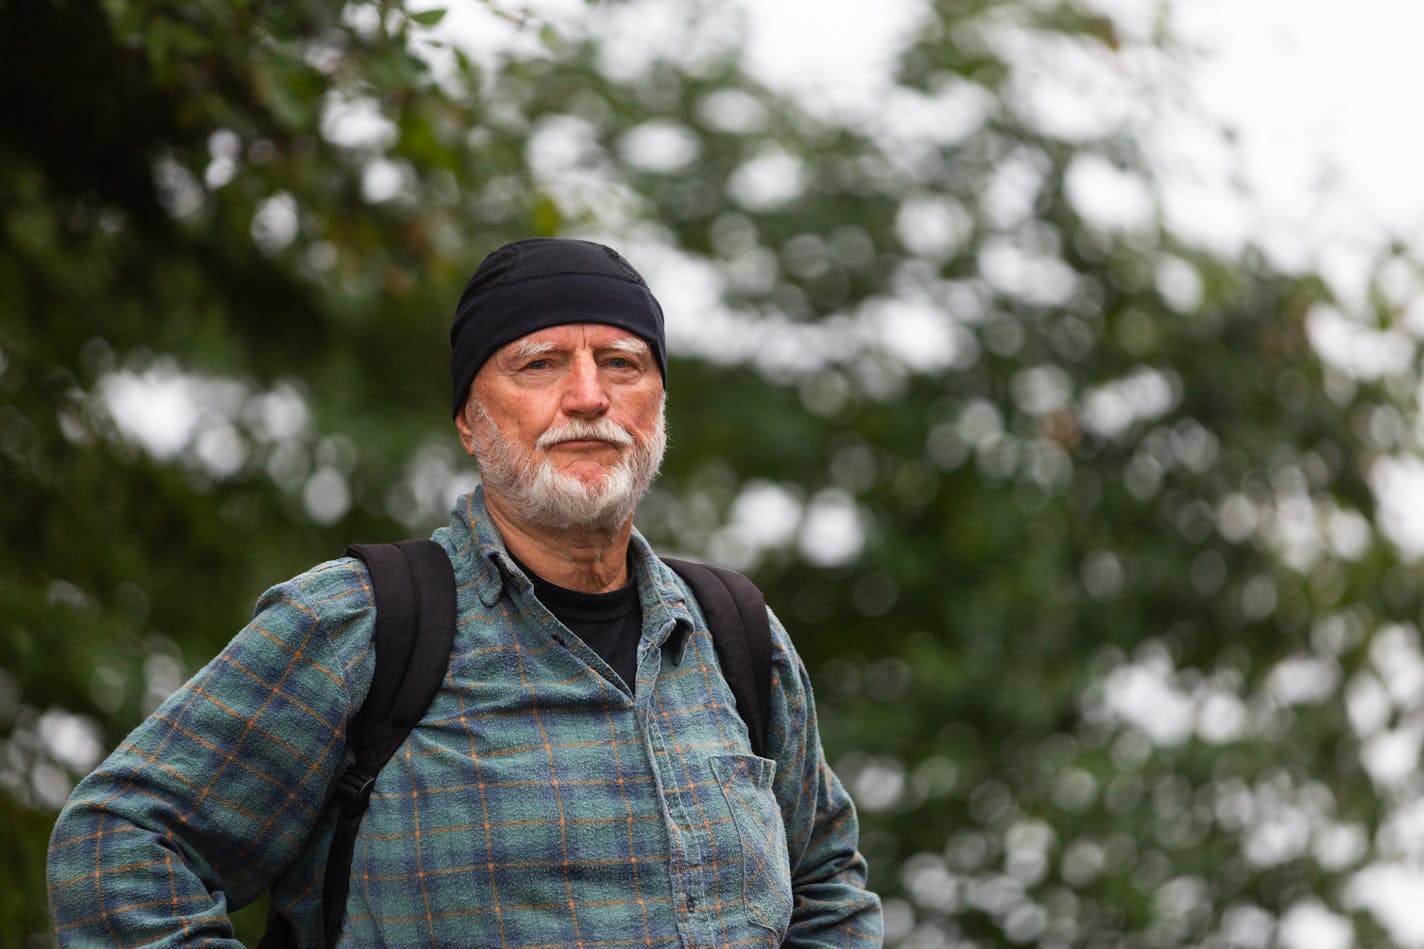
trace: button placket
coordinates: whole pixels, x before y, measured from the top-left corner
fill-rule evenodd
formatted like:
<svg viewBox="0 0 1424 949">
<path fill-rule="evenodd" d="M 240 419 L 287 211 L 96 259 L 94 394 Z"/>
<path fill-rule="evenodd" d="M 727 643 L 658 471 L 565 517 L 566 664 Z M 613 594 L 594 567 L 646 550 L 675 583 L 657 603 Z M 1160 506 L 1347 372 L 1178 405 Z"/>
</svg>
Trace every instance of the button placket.
<svg viewBox="0 0 1424 949">
<path fill-rule="evenodd" d="M 672 755 L 658 717 L 640 700 L 640 718 L 647 740 L 657 782 L 670 844 L 671 871 L 679 922 L 689 946 L 711 945 L 710 916 L 705 909 L 710 905 L 702 845 L 698 833 L 699 825 L 688 810 L 687 799 L 692 792 L 685 789 L 670 791 L 670 766 Z"/>
</svg>

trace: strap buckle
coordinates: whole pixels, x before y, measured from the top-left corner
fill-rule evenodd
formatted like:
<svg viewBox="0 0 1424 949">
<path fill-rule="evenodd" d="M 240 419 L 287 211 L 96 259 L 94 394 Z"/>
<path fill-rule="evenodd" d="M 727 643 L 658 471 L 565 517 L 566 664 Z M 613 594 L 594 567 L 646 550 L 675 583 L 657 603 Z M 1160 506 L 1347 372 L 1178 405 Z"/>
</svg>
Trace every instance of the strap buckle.
<svg viewBox="0 0 1424 949">
<path fill-rule="evenodd" d="M 336 789 L 337 796 L 348 802 L 357 803 L 363 810 L 366 805 L 373 790 L 375 778 L 360 774 L 355 767 L 345 770 L 338 781 Z"/>
</svg>

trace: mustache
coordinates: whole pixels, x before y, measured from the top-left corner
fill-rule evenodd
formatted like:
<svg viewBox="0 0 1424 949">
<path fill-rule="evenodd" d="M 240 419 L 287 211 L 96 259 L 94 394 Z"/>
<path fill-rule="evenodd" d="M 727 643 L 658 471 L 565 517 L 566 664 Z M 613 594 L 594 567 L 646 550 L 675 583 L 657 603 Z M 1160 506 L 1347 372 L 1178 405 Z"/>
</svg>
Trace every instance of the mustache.
<svg viewBox="0 0 1424 949">
<path fill-rule="evenodd" d="M 622 447 L 628 447 L 634 444 L 634 437 L 623 428 L 605 418 L 593 420 L 572 420 L 548 429 L 536 440 L 536 447 L 545 451 L 563 441 L 592 439 L 606 442 Z"/>
</svg>

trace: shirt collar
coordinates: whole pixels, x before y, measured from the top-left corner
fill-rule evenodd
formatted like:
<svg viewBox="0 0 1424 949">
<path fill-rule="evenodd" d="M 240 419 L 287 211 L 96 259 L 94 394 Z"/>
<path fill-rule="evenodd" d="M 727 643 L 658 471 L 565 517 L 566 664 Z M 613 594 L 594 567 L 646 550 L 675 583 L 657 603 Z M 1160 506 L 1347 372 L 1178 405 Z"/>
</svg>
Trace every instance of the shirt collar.
<svg viewBox="0 0 1424 949">
<path fill-rule="evenodd" d="M 655 630 L 655 644 L 666 649 L 675 665 L 681 662 L 689 635 L 695 624 L 688 601 L 689 595 L 675 573 L 657 556 L 641 533 L 635 527 L 630 540 L 631 560 L 634 565 L 639 585 L 640 600 L 644 606 L 644 630 Z"/>
<path fill-rule="evenodd" d="M 444 546 L 452 561 L 458 588 L 472 587 L 485 607 L 492 607 L 498 600 L 506 584 L 523 586 L 531 583 L 510 558 L 502 538 L 488 515 L 482 486 L 460 497 L 452 511 L 449 524 L 435 532 L 434 538 Z M 630 556 L 643 606 L 645 636 L 652 635 L 652 645 L 667 648 L 674 663 L 680 663 L 694 622 L 686 591 L 674 573 L 656 555 L 643 535 L 635 527 L 630 540 Z"/>
</svg>

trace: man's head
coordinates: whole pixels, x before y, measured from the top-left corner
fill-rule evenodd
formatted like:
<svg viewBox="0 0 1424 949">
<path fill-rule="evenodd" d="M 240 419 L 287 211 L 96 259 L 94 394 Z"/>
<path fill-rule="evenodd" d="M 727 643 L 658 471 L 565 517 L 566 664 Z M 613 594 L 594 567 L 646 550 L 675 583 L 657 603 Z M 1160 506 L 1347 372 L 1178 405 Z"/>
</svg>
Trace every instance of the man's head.
<svg viewBox="0 0 1424 949">
<path fill-rule="evenodd" d="M 502 346 L 543 328 L 570 323 L 600 323 L 619 327 L 646 341 L 651 348 L 660 374 L 666 378 L 666 352 L 662 309 L 638 272 L 614 250 L 598 243 L 572 239 L 532 238 L 506 244 L 489 254 L 477 267 L 462 293 L 451 329 L 452 415 L 458 417 L 476 373 L 491 355 Z"/>
<path fill-rule="evenodd" d="M 610 249 L 584 242 L 538 240 L 507 245 L 486 258 L 466 288 L 452 331 L 455 420 L 464 446 L 477 459 L 488 498 L 525 522 L 547 528 L 617 528 L 631 519 L 637 503 L 657 473 L 666 442 L 663 409 L 665 366 L 661 312 L 637 273 Z"/>
</svg>

